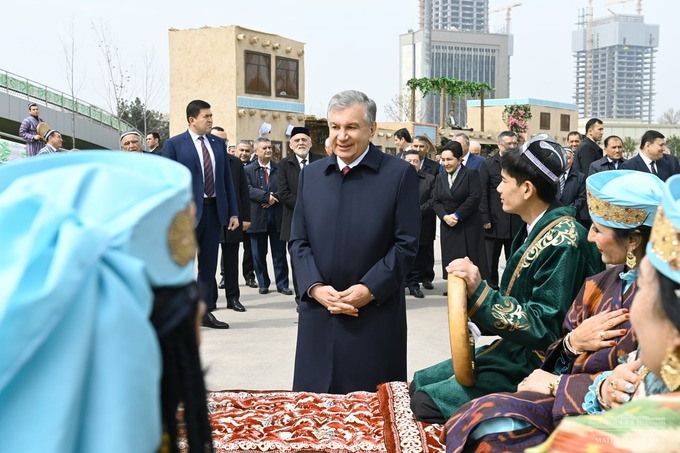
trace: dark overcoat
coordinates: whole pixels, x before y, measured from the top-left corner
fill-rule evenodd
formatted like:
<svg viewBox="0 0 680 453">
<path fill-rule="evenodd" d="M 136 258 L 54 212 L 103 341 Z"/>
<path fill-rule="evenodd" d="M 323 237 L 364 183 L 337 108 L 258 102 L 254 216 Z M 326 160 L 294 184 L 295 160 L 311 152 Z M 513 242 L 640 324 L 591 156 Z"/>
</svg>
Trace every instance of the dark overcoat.
<svg viewBox="0 0 680 453">
<path fill-rule="evenodd" d="M 374 392 L 380 382 L 407 379 L 406 344 L 407 339 L 404 277 L 417 253 L 420 219 L 416 171 L 408 162 L 385 154 L 371 144 L 368 152 L 360 163 L 343 178 L 334 155 L 311 164 L 302 171 L 292 225 L 290 252 L 301 297 L 293 390 L 318 392 L 343 393 L 362 390 Z M 339 292 L 359 283 L 365 284 L 375 299 L 359 310 L 359 316 L 333 315 L 323 306 L 308 295 L 309 288 L 316 283 L 331 285 Z"/>
<path fill-rule="evenodd" d="M 422 163 L 420 170 L 425 173 L 435 176 L 441 172 L 441 165 L 437 162 L 427 157 L 425 157 Z"/>
<path fill-rule="evenodd" d="M 491 223 L 491 228 L 485 231 L 485 237 L 499 239 L 512 239 L 520 229 L 524 223 L 518 215 L 507 213 L 502 209 L 502 203 L 497 188 L 501 181 L 501 157 L 500 152 L 486 159 L 479 168 L 479 173 L 481 192 L 480 210 L 482 225 Z"/>
<path fill-rule="evenodd" d="M 591 176 L 593 174 L 604 171 L 616 170 L 617 169 L 614 163 L 610 161 L 608 157 L 604 155 L 604 157 L 591 163 L 588 171 L 587 176 Z M 627 160 L 621 157 L 620 161 L 619 166 Z"/>
<path fill-rule="evenodd" d="M 280 239 L 287 242 L 290 240 L 290 233 L 293 214 L 298 191 L 298 182 L 301 169 L 296 154 L 292 153 L 278 162 L 278 184 L 280 199 L 282 206 L 282 217 L 281 234 Z M 308 165 L 317 160 L 324 158 L 325 156 L 309 152 L 308 157 Z"/>
<path fill-rule="evenodd" d="M 420 245 L 434 241 L 436 234 L 436 217 L 432 207 L 434 194 L 435 176 L 424 172 L 422 170 L 418 172 L 419 190 L 419 196 L 421 220 Z"/>
<path fill-rule="evenodd" d="M 443 173 L 437 176 L 433 206 L 436 215 L 441 219 L 440 230 L 443 277 L 447 275 L 445 268 L 453 259 L 468 257 L 479 269 L 483 280 L 489 276 L 485 250 L 483 229 L 479 207 L 481 199 L 481 187 L 478 172 L 461 165 L 459 172 L 451 188 L 448 184 L 448 173 Z M 455 213 L 462 219 L 452 228 L 443 221 L 443 217 Z"/>
<path fill-rule="evenodd" d="M 267 181 L 264 169 L 260 165 L 257 159 L 244 167 L 245 173 L 248 181 L 250 200 L 251 225 L 247 233 L 262 233 L 268 231 L 268 221 L 272 216 L 276 225 L 276 230 L 280 231 L 282 220 L 282 205 L 278 191 L 278 164 L 270 160 L 270 174 Z M 268 203 L 271 194 L 280 201 L 269 208 L 263 208 L 261 203 Z"/>
<path fill-rule="evenodd" d="M 224 225 L 220 238 L 220 242 L 237 243 L 243 241 L 243 222 L 250 222 L 250 202 L 248 182 L 242 162 L 236 157 L 227 153 L 227 160 L 236 194 L 236 198 L 239 214 L 239 227 L 234 230 L 230 230 Z"/>
<path fill-rule="evenodd" d="M 582 173 L 575 171 L 572 167 L 566 179 L 564 189 L 564 191 L 560 194 L 558 189 L 557 200 L 564 206 L 572 206 L 576 208 L 576 214 L 575 218 L 578 220 L 589 219 L 587 212 L 586 191 L 586 176 Z"/>
<path fill-rule="evenodd" d="M 575 152 L 574 161 L 571 168 L 583 173 L 587 173 L 591 163 L 595 162 L 603 157 L 603 152 L 599 145 L 590 138 L 586 137 L 579 146 L 578 150 Z"/>
</svg>

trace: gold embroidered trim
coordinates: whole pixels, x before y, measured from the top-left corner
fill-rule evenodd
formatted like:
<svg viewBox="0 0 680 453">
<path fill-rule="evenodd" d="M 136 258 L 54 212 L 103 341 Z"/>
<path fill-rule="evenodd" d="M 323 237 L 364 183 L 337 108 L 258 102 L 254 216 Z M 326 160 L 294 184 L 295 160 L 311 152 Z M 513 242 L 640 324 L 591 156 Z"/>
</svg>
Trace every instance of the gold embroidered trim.
<svg viewBox="0 0 680 453">
<path fill-rule="evenodd" d="M 473 306 L 468 312 L 468 317 L 472 317 L 480 307 L 486 298 L 490 291 L 490 288 L 487 283 L 482 293 L 477 300 Z"/>
<path fill-rule="evenodd" d="M 603 200 L 592 194 L 590 190 L 587 190 L 587 201 L 589 210 L 594 214 L 599 217 L 606 220 L 636 226 L 642 225 L 649 215 L 644 209 L 628 207 L 622 207 Z"/>
<path fill-rule="evenodd" d="M 195 214 L 190 205 L 187 209 L 176 214 L 169 227 L 167 238 L 169 250 L 172 260 L 177 264 L 181 266 L 185 266 L 194 259 L 197 248 L 194 227 Z"/>
<path fill-rule="evenodd" d="M 665 262 L 675 271 L 680 270 L 680 232 L 670 220 L 665 215 L 663 208 L 659 205 L 650 237 L 651 250 L 656 254 L 658 258 Z"/>
<path fill-rule="evenodd" d="M 494 323 L 494 327 L 500 330 L 507 330 L 511 332 L 516 331 L 527 331 L 531 326 L 526 313 L 523 311 L 522 306 L 518 304 L 516 305 L 506 299 L 505 299 L 500 303 L 492 305 L 491 314 L 496 320 Z"/>
<path fill-rule="evenodd" d="M 571 217 L 567 216 L 562 216 L 549 224 L 537 235 L 533 241 L 527 248 L 521 258 L 513 274 L 506 290 L 506 296 L 509 296 L 512 288 L 521 270 L 529 267 L 532 261 L 536 259 L 540 252 L 549 246 L 557 246 L 566 243 L 574 247 L 578 246 L 575 220 Z M 560 231 L 557 229 L 563 225 L 568 225 L 567 231 Z M 551 231 L 554 227 L 555 231 Z"/>
</svg>

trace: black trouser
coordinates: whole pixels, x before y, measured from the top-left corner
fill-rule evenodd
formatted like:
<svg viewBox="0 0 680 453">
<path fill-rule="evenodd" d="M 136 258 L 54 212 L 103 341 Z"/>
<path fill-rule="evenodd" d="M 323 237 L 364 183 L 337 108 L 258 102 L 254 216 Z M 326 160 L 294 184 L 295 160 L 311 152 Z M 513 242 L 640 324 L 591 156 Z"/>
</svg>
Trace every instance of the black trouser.
<svg viewBox="0 0 680 453">
<path fill-rule="evenodd" d="M 494 289 L 499 289 L 499 261 L 501 249 L 504 249 L 506 263 L 510 256 L 510 251 L 512 243 L 512 238 L 505 239 L 499 238 L 491 238 L 487 237 L 485 240 L 485 249 L 488 263 L 490 268 L 487 283 Z"/>
<path fill-rule="evenodd" d="M 244 251 L 242 265 L 242 269 L 243 277 L 247 280 L 251 279 L 255 279 L 254 262 L 253 264 L 252 248 L 250 240 L 250 236 L 244 232 L 243 245 Z"/>
<path fill-rule="evenodd" d="M 221 243 L 222 257 L 221 263 L 222 273 L 224 277 L 225 293 L 227 301 L 239 300 L 240 296 L 240 292 L 238 278 L 238 266 L 239 242 L 231 243 Z"/>
<path fill-rule="evenodd" d="M 409 288 L 418 288 L 420 283 L 424 281 L 432 281 L 434 277 L 434 273 L 433 242 L 428 242 L 419 244 L 418 251 L 411 268 L 406 276 L 406 286 Z"/>
</svg>

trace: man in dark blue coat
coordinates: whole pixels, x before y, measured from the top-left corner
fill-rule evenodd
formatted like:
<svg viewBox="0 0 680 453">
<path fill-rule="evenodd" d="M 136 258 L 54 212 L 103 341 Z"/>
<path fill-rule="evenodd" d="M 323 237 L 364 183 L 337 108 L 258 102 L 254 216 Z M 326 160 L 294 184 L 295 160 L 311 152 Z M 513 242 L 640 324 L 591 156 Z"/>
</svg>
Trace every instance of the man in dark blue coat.
<svg viewBox="0 0 680 453">
<path fill-rule="evenodd" d="M 210 103 L 200 100 L 194 100 L 187 105 L 186 112 L 188 124 L 188 130 L 167 140 L 164 145 L 162 155 L 185 165 L 192 173 L 192 188 L 196 212 L 196 237 L 198 244 L 198 281 L 202 299 L 207 303 L 207 311 L 203 319 L 203 326 L 215 328 L 229 328 L 228 324 L 217 320 L 211 312 L 216 308 L 217 294 L 217 283 L 215 279 L 217 264 L 220 232 L 223 225 L 227 226 L 230 231 L 239 227 L 237 201 L 230 171 L 226 159 L 226 145 L 224 140 L 209 133 L 212 128 L 212 115 Z"/>
<path fill-rule="evenodd" d="M 470 139 L 468 135 L 462 132 L 459 132 L 454 135 L 453 140 L 458 141 L 461 145 L 463 149 L 463 154 L 462 163 L 466 168 L 475 170 L 479 171 L 480 168 L 485 159 L 478 155 L 472 154 L 469 152 L 470 144 Z"/>
<path fill-rule="evenodd" d="M 610 135 L 604 141 L 604 157 L 591 163 L 588 171 L 587 176 L 600 172 L 605 171 L 617 170 L 620 166 L 626 160 L 622 157 L 623 153 L 623 140 L 619 137 L 615 135 Z"/>
<path fill-rule="evenodd" d="M 272 145 L 270 139 L 265 137 L 259 137 L 255 142 L 256 160 L 245 167 L 245 171 L 248 181 L 250 196 L 251 224 L 247 232 L 250 237 L 254 265 L 260 294 L 267 294 L 271 283 L 267 267 L 267 258 L 268 241 L 271 248 L 277 291 L 285 295 L 294 294 L 289 288 L 289 272 L 286 257 L 285 242 L 280 239 L 280 234 L 282 222 L 282 208 L 280 200 L 278 181 L 278 165 L 271 160 L 272 154 Z"/>
<path fill-rule="evenodd" d="M 630 159 L 619 166 L 619 169 L 624 169 L 633 170 L 651 173 L 657 175 L 662 181 L 666 181 L 670 176 L 680 173 L 680 166 L 677 159 L 674 155 L 664 154 L 665 146 L 665 136 L 659 132 L 654 130 L 648 130 L 642 136 L 638 155 Z"/>
<path fill-rule="evenodd" d="M 407 340 L 404 278 L 417 252 L 420 221 L 417 174 L 407 162 L 385 154 L 369 142 L 375 131 L 376 104 L 364 94 L 356 91 L 346 91 L 335 95 L 329 103 L 328 120 L 333 154 L 306 167 L 301 176 L 292 226 L 290 250 L 301 295 L 293 390 L 344 394 L 353 391 L 374 391 L 381 382 L 407 379 L 406 344 Z"/>
<path fill-rule="evenodd" d="M 597 118 L 590 118 L 586 124 L 585 128 L 586 132 L 586 136 L 581 143 L 577 150 L 572 150 L 575 151 L 573 169 L 579 172 L 587 174 L 591 163 L 595 162 L 603 157 L 603 152 L 597 143 L 602 140 L 604 132 L 604 126 L 602 121 Z"/>
</svg>

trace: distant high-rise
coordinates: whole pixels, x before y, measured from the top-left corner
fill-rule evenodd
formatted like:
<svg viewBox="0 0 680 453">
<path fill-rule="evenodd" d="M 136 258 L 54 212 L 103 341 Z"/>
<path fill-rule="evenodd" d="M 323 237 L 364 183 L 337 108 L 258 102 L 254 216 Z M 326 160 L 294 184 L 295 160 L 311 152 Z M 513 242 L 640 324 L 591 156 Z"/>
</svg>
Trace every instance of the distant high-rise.
<svg viewBox="0 0 680 453">
<path fill-rule="evenodd" d="M 432 8 L 432 29 L 439 30 L 453 30 L 469 32 L 485 33 L 489 31 L 489 0 L 431 0 Z M 420 28 L 424 28 L 425 12 L 425 0 L 420 0 Z"/>
<path fill-rule="evenodd" d="M 580 23 L 580 28 L 572 33 L 572 50 L 575 56 L 576 78 L 574 99 L 579 108 L 579 116 L 584 117 L 639 119 L 649 123 L 653 121 L 654 108 L 655 56 L 659 41 L 659 26 L 645 24 L 643 15 L 617 15 L 593 21 L 584 15 Z"/>
</svg>

